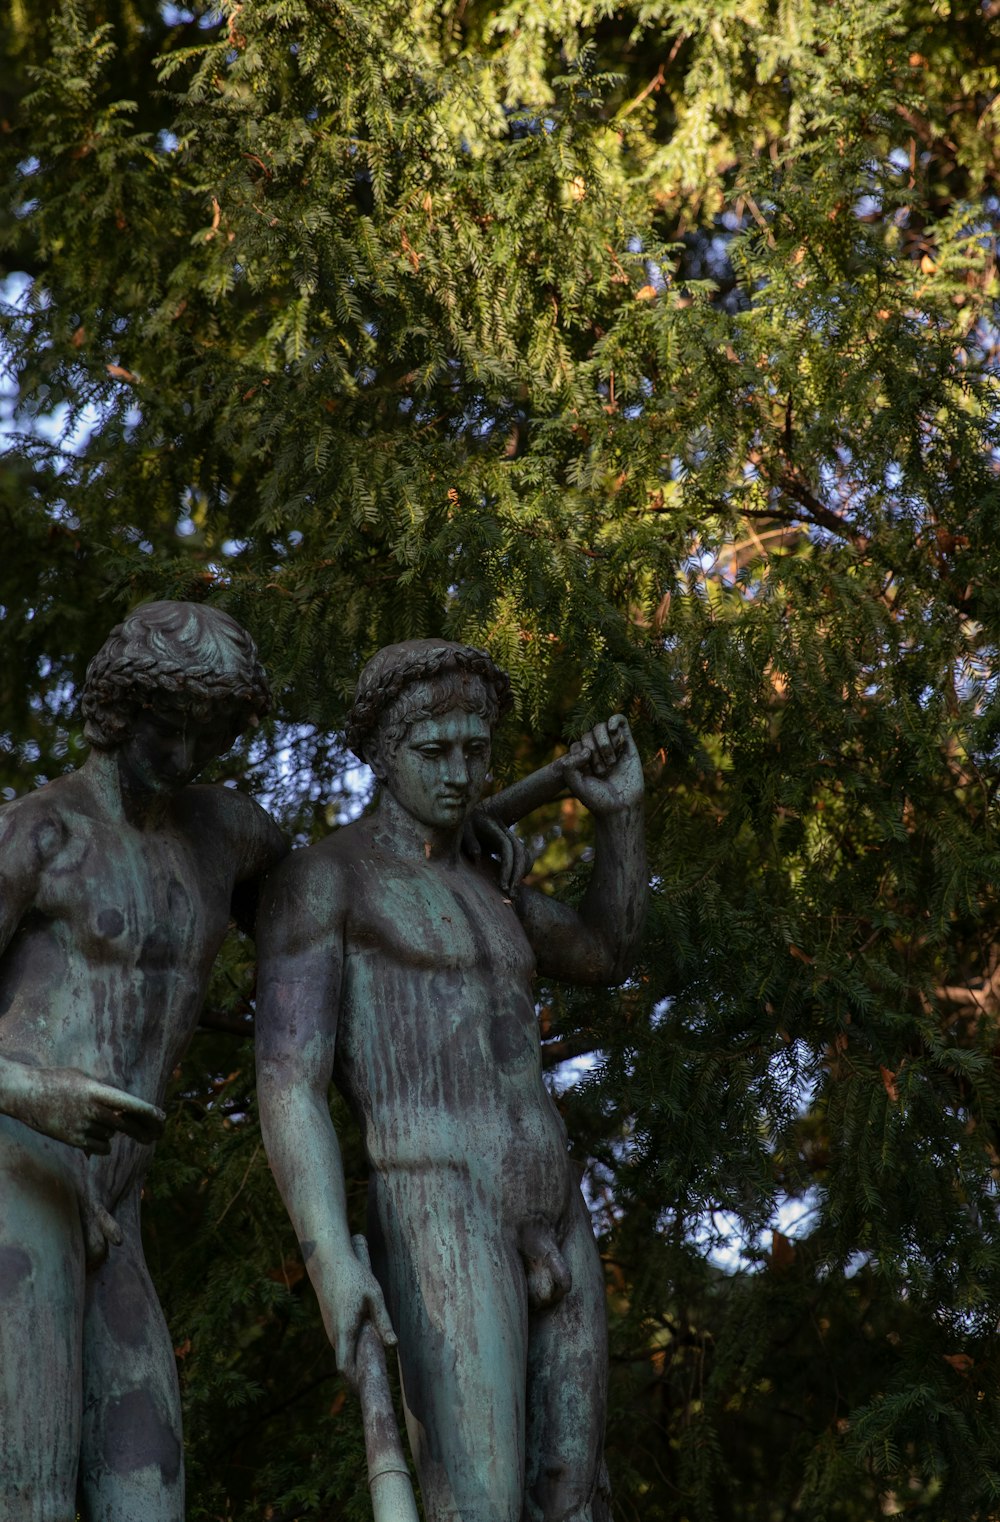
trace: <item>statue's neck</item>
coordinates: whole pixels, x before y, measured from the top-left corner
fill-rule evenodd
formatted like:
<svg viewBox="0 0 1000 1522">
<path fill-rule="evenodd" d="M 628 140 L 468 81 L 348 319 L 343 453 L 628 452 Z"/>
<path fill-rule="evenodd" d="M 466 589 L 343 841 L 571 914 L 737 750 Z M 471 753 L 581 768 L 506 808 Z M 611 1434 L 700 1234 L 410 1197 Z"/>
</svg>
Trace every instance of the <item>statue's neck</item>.
<svg viewBox="0 0 1000 1522">
<path fill-rule="evenodd" d="M 425 824 L 412 815 L 383 787 L 380 794 L 377 812 L 374 819 L 373 838 L 378 845 L 389 854 L 419 862 L 435 860 L 454 865 L 459 861 L 465 820 L 443 829 Z"/>
<path fill-rule="evenodd" d="M 154 791 L 143 785 L 124 767 L 120 750 L 105 751 L 94 748 L 79 769 L 111 817 L 125 822 L 139 829 L 154 829 L 161 825 L 170 804 L 172 795 L 168 792 Z"/>
</svg>

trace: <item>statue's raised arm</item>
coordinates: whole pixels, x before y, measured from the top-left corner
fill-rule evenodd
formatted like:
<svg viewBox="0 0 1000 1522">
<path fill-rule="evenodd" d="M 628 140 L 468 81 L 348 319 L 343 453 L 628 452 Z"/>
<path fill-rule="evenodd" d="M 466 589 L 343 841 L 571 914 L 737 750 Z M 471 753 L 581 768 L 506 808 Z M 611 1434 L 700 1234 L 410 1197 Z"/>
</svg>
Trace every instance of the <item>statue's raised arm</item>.
<svg viewBox="0 0 1000 1522">
<path fill-rule="evenodd" d="M 398 1347 L 407 1422 L 428 1522 L 519 1522 L 523 1515 L 597 1522 L 608 1515 L 602 1454 L 606 1375 L 603 1278 L 589 1219 L 567 1152 L 565 1130 L 543 1079 L 532 985 L 536 966 L 553 976 L 594 983 L 624 978 L 641 926 L 646 895 L 641 767 L 624 719 L 594 727 L 535 791 L 524 787 L 493 815 L 506 822 L 567 786 L 595 814 L 596 850 L 590 885 L 578 910 L 527 889 L 505 892 L 493 863 L 463 853 L 463 836 L 488 776 L 492 733 L 510 701 L 508 680 L 484 651 L 440 640 L 418 640 L 382 649 L 361 673 L 348 739 L 381 783 L 378 810 L 288 859 L 268 888 L 259 920 L 258 1081 L 266 1146 L 341 1364 L 354 1379 L 358 1333 L 367 1316 Z M 361 1128 L 370 1171 L 369 1235 L 374 1274 L 366 1274 L 351 1251 L 340 1150 L 329 1117 L 326 1087 L 334 1075 Z"/>
<path fill-rule="evenodd" d="M 572 745 L 559 764 L 564 785 L 595 817 L 595 861 L 584 899 L 576 912 L 549 895 L 522 887 L 517 900 L 519 914 L 536 954 L 538 970 L 544 975 L 572 982 L 606 984 L 621 981 L 628 975 L 641 935 L 647 900 L 647 881 L 643 811 L 644 782 L 641 761 L 625 717 L 616 715 L 606 724 L 599 724 Z"/>
</svg>

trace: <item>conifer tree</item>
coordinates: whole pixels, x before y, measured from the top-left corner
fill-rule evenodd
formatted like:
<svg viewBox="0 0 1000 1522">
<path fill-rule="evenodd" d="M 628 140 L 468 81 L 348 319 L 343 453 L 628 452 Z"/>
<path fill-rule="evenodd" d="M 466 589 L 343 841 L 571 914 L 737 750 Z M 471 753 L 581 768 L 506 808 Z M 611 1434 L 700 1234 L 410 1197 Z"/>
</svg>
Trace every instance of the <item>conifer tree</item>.
<svg viewBox="0 0 1000 1522">
<path fill-rule="evenodd" d="M 6 14 L 0 148 L 8 186 L 4 338 L 17 430 L 0 462 L 8 552 L 1 563 L 0 785 L 14 793 L 80 759 L 74 689 L 111 621 L 144 595 L 211 598 L 252 628 L 279 694 L 276 721 L 233 765 L 300 843 L 333 827 L 365 792 L 340 739 L 354 674 L 380 642 L 439 632 L 487 645 L 513 675 L 516 711 L 498 740 L 497 779 L 519 775 L 614 708 L 628 713 L 648 763 L 652 906 L 643 962 L 627 987 L 598 995 L 538 990 L 544 1048 L 586 1182 L 607 1270 L 613 1341 L 609 1459 L 619 1519 L 867 1521 L 882 1512 L 981 1522 L 1000 1511 L 1000 1387 L 998 747 L 1000 440 L 997 388 L 998 75 L 995 5 L 924 0 L 762 0 L 461 4 L 229 0 L 221 9 L 64 0 Z M 233 937 L 176 1093 L 145 1203 L 149 1260 L 172 1322 L 185 1392 L 191 1519 L 367 1516 L 358 1412 L 341 1387 L 258 1141 L 252 1066 L 253 945 Z M 589 837 L 585 814 L 564 803 L 534 820 L 538 881 L 572 894 Z M 352 1203 L 363 1222 L 363 1162 L 348 1153 Z"/>
</svg>

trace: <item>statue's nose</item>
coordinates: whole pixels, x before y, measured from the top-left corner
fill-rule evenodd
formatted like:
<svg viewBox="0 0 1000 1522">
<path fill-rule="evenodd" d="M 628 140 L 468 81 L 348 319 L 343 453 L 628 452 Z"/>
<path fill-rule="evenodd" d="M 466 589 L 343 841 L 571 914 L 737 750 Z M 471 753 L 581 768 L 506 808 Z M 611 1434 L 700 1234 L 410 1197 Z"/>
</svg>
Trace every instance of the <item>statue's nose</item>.
<svg viewBox="0 0 1000 1522">
<path fill-rule="evenodd" d="M 458 787 L 467 787 L 469 782 L 469 768 L 465 757 L 460 753 L 448 755 L 445 771 L 446 783 Z"/>
</svg>

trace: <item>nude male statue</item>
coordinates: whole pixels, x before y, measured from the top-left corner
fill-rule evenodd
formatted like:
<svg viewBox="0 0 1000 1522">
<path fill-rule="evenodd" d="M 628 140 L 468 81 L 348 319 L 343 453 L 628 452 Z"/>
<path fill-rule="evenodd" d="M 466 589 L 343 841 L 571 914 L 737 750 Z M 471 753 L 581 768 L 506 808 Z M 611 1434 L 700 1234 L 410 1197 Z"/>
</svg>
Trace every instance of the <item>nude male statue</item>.
<svg viewBox="0 0 1000 1522">
<path fill-rule="evenodd" d="M 180 1399 L 172 1347 L 144 1259 L 139 1228 L 139 1199 L 169 1077 L 195 1030 L 211 967 L 234 909 L 253 921 L 253 885 L 287 850 L 278 828 L 249 797 L 221 786 L 187 786 L 193 777 L 269 707 L 267 686 L 249 635 L 224 612 L 182 601 L 142 605 L 114 630 L 88 668 L 82 704 L 91 751 L 81 768 L 0 809 L 0 1522 L 73 1522 L 79 1505 L 87 1522 L 184 1522 Z"/>
<path fill-rule="evenodd" d="M 258 924 L 257 1083 L 265 1143 L 343 1372 L 353 1382 L 358 1332 L 370 1317 L 388 1345 L 398 1342 L 407 1424 L 428 1522 L 599 1522 L 608 1515 L 602 1458 L 606 1374 L 605 1291 L 588 1215 L 567 1154 L 565 1129 L 543 1081 L 532 987 L 534 973 L 585 983 L 608 983 L 625 976 L 641 926 L 646 896 L 641 764 L 626 725 L 598 726 L 571 750 L 566 783 L 595 816 L 596 855 L 588 890 L 578 911 L 526 886 L 505 895 L 488 870 L 462 856 L 462 830 L 488 776 L 492 728 L 509 702 L 507 680 L 485 652 L 439 640 L 418 640 L 383 649 L 363 671 L 348 732 L 349 743 L 373 768 L 382 786 L 378 810 L 286 860 L 265 887 Z M 326 1100 L 332 1075 L 360 1122 L 370 1167 L 369 1233 L 374 1275 L 357 1262 L 348 1231 L 342 1163 Z"/>
</svg>

